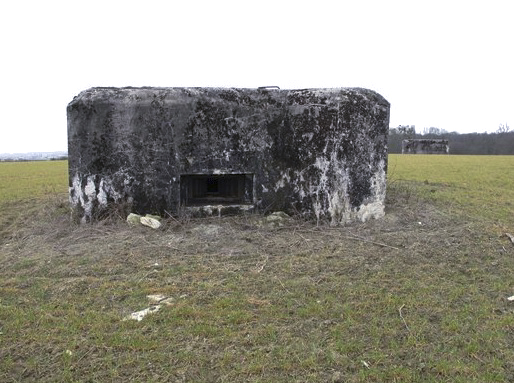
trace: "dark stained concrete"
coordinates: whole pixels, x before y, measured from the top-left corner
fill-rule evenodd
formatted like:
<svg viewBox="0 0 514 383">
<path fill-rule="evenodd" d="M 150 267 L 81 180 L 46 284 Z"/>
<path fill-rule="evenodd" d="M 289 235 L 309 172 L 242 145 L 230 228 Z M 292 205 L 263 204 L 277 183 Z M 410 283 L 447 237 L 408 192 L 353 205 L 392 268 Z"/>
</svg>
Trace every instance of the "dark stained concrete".
<svg viewBox="0 0 514 383">
<path fill-rule="evenodd" d="M 68 124 L 70 188 L 70 200 L 78 216 L 85 222 L 99 217 L 111 204 L 128 204 L 134 213 L 178 214 L 183 209 L 196 209 L 218 214 L 221 209 L 296 212 L 335 224 L 381 217 L 384 213 L 387 159 L 387 139 L 389 120 L 389 103 L 380 95 L 370 90 L 357 88 L 313 89 L 295 90 L 216 88 L 92 88 L 81 93 L 67 106 Z"/>
</svg>

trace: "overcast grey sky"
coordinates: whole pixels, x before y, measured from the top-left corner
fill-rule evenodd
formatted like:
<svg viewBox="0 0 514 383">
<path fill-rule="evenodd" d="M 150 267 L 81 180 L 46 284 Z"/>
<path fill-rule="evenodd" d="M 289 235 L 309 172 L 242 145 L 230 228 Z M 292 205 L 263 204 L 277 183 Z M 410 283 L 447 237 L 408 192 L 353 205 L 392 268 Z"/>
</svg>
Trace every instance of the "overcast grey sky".
<svg viewBox="0 0 514 383">
<path fill-rule="evenodd" d="M 473 132 L 495 131 L 502 122 L 514 127 L 513 24 L 512 2 L 495 0 L 481 1 L 357 1 L 221 0 L 139 1 L 97 0 L 81 1 L 4 1 L 0 6 L 0 36 L 2 43 L 0 152 L 17 152 L 67 150 L 66 105 L 81 91 L 94 86 L 157 86 L 172 87 L 193 86 L 250 87 L 277 85 L 283 89 L 358 86 L 372 89 L 383 95 L 391 104 L 390 126 L 415 125 L 417 130 L 432 126 L 450 131 Z"/>
</svg>

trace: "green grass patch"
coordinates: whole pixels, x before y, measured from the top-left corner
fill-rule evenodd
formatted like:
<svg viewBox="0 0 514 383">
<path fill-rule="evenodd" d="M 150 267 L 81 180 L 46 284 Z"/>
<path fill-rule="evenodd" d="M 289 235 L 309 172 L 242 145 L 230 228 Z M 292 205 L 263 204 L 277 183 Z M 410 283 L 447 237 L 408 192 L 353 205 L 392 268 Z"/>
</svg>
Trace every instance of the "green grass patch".
<svg viewBox="0 0 514 383">
<path fill-rule="evenodd" d="M 23 198 L 3 198 L 3 216 L 11 217 L 0 230 L 0 382 L 34 381 L 41 382 L 169 382 L 505 382 L 514 380 L 514 305 L 505 298 L 514 294 L 514 246 L 502 233 L 512 229 L 512 218 L 502 210 L 511 194 L 512 161 L 509 157 L 390 156 L 387 214 L 383 219 L 336 228 L 324 227 L 296 220 L 281 228 L 263 228 L 257 225 L 258 217 L 230 217 L 186 221 L 166 220 L 162 230 L 128 226 L 120 220 L 78 226 L 72 222 L 66 204 L 66 177 L 54 178 L 50 199 L 37 186 Z M 160 293 L 173 298 L 173 303 L 139 322 L 122 320 L 127 314 L 149 307 L 147 295 Z M 198 229 L 207 224 L 219 226 L 216 235 Z"/>
<path fill-rule="evenodd" d="M 32 161 L 30 162 L 0 162 L 0 212 L 0 244 L 2 239 L 12 235 L 20 230 L 20 217 L 32 213 L 41 215 L 43 207 L 47 206 L 50 199 L 57 201 L 58 209 L 53 203 L 51 209 L 46 211 L 47 217 L 38 217 L 44 219 L 50 219 L 69 211 L 68 205 L 65 200 L 68 188 L 68 161 Z"/>
<path fill-rule="evenodd" d="M 31 161 L 29 162 L 0 162 L 0 202 L 10 201 L 45 196 L 52 194 L 61 194 L 67 192 L 68 188 L 68 161 Z"/>
<path fill-rule="evenodd" d="M 514 227 L 514 156 L 475 156 L 465 155 L 459 156 L 437 155 L 409 155 L 391 154 L 388 163 L 389 168 L 388 175 L 393 187 L 397 184 L 401 184 L 405 188 L 415 188 L 415 194 L 424 198 L 433 200 L 455 210 L 466 214 L 476 219 L 486 220 L 495 225 Z"/>
</svg>

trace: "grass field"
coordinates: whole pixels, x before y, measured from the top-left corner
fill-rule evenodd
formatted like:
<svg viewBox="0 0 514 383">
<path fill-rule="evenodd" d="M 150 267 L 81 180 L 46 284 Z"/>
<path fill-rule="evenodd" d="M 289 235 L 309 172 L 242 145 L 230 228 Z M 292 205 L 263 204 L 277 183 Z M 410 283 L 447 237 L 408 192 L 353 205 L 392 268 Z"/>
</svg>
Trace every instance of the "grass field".
<svg viewBox="0 0 514 383">
<path fill-rule="evenodd" d="M 481 221 L 488 220 L 491 224 L 498 225 L 508 224 L 511 228 L 514 223 L 514 156 L 453 156 L 439 155 L 435 156 L 427 155 L 391 155 L 389 161 L 389 175 L 393 180 L 415 188 L 417 193 L 430 200 L 459 210 Z"/>
<path fill-rule="evenodd" d="M 31 162 L 0 162 L 0 202 L 13 201 L 31 198 L 35 198 L 51 194 L 60 193 L 64 193 L 68 191 L 67 161 L 35 161 Z"/>
<path fill-rule="evenodd" d="M 1 201 L 0 240 L 0 381 L 5 382 L 237 382 L 514 382 L 514 303 L 506 299 L 514 293 L 514 246 L 504 234 L 514 234 L 513 200 L 514 157 L 422 156 L 389 156 L 389 179 L 386 217 L 380 220 L 338 228 L 319 226 L 293 218 L 282 228 L 263 227 L 258 216 L 168 220 L 159 232 L 143 227 L 130 228 L 120 218 L 84 226 L 72 224 L 66 200 L 66 162 L 33 163 L 40 168 L 32 173 L 31 164 L 0 164 Z M 138 322 L 121 320 L 129 313 L 149 307 L 148 294 L 162 294 L 171 298 L 171 304 Z"/>
</svg>

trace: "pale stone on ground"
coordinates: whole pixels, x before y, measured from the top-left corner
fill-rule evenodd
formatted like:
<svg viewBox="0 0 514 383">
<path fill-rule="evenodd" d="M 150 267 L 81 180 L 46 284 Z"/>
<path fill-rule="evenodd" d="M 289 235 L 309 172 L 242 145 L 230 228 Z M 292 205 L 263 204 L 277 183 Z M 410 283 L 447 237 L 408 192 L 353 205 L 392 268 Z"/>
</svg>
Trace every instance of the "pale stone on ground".
<svg viewBox="0 0 514 383">
<path fill-rule="evenodd" d="M 127 222 L 130 224 L 135 225 L 139 225 L 140 223 L 141 216 L 137 214 L 131 213 L 130 213 L 127 218 Z"/>
<path fill-rule="evenodd" d="M 160 228 L 161 224 L 158 220 L 146 216 L 140 218 L 140 223 L 143 225 L 156 229 Z"/>
</svg>

